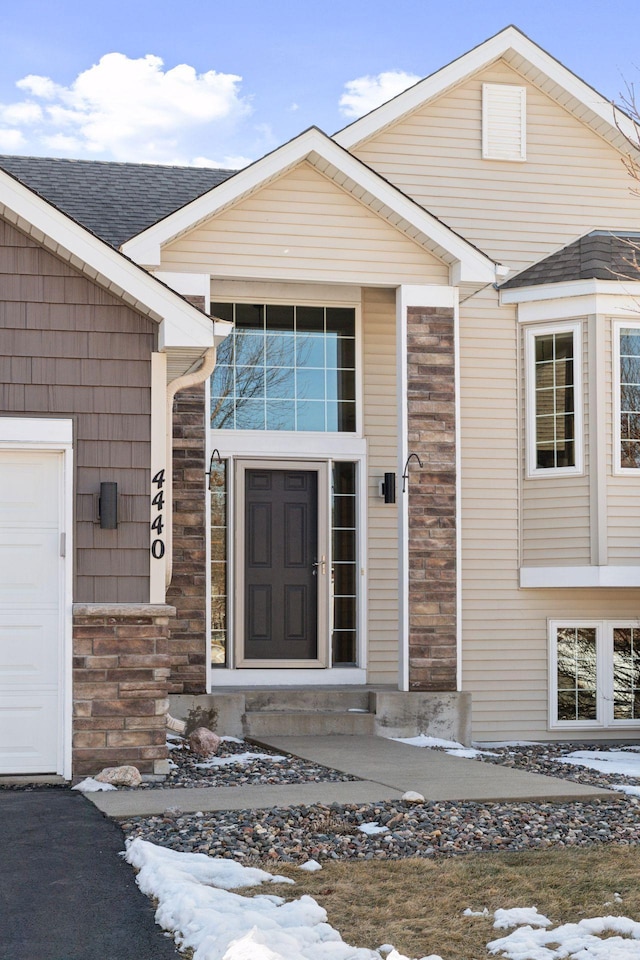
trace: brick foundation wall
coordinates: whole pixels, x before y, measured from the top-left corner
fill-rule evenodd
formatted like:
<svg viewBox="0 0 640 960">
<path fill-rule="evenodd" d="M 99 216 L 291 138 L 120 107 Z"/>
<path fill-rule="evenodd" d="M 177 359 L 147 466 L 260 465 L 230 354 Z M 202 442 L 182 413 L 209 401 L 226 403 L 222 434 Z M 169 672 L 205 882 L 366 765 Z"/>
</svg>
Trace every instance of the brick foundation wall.
<svg viewBox="0 0 640 960">
<path fill-rule="evenodd" d="M 173 416 L 173 574 L 166 600 L 176 608 L 176 619 L 172 622 L 169 646 L 171 665 L 169 693 L 204 693 L 206 689 L 206 578 L 205 471 L 209 467 L 205 462 L 205 391 L 204 384 L 179 392 L 175 397 Z"/>
<path fill-rule="evenodd" d="M 171 606 L 144 604 L 77 604 L 73 608 L 73 777 L 98 773 L 104 767 L 131 763 L 144 774 L 164 774 L 168 771 L 165 726 L 165 714 L 168 708 L 167 689 L 169 674 L 168 636 L 170 619 L 176 612 Z"/>
<path fill-rule="evenodd" d="M 408 450 L 418 454 L 423 463 L 422 470 L 414 460 L 409 467 L 409 681 L 411 690 L 434 691 L 455 691 L 457 658 L 456 615 L 456 467 L 454 322 L 453 309 L 409 307 L 407 313 L 408 386 Z"/>
</svg>

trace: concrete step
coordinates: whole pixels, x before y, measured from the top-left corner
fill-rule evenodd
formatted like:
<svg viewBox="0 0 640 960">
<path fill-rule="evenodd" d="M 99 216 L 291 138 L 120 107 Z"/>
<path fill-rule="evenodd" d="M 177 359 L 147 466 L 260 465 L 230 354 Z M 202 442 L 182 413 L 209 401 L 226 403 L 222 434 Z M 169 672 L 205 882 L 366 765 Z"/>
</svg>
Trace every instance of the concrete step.
<svg viewBox="0 0 640 960">
<path fill-rule="evenodd" d="M 289 710 L 285 711 L 266 710 L 264 711 L 247 711 L 244 718 L 245 735 L 258 738 L 265 736 L 325 736 L 329 735 L 368 736 L 373 735 L 375 718 L 373 714 L 367 712 L 305 711 L 294 712 Z"/>
<path fill-rule="evenodd" d="M 346 713 L 352 710 L 369 712 L 371 708 L 371 695 L 369 690 L 323 687 L 302 689 L 296 688 L 274 688 L 270 690 L 245 690 L 245 706 L 247 712 L 299 712 Z"/>
</svg>

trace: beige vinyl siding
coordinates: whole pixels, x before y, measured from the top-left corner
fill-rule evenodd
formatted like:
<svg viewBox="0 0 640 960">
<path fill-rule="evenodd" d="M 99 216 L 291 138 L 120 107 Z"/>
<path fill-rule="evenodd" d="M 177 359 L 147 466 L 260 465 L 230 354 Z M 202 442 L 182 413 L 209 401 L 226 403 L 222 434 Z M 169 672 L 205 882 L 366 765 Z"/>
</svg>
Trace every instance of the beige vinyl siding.
<svg viewBox="0 0 640 960">
<path fill-rule="evenodd" d="M 583 396 L 582 404 L 584 467 L 582 475 L 554 476 L 552 471 L 548 476 L 541 475 L 528 479 L 526 475 L 526 447 L 527 441 L 525 401 L 521 404 L 523 415 L 521 432 L 522 492 L 522 538 L 521 557 L 523 566 L 586 565 L 591 564 L 591 522 L 589 466 L 589 421 L 588 362 L 589 338 L 587 320 L 581 322 L 582 332 L 582 346 L 581 369 Z M 521 363 L 522 383 L 525 382 L 525 365 Z M 537 332 L 544 333 L 544 325 L 534 325 Z M 525 360 L 525 345 L 521 342 L 521 357 Z M 522 329 L 523 340 L 526 332 Z"/>
<path fill-rule="evenodd" d="M 356 155 L 489 255 L 518 269 L 538 260 L 594 228 L 637 229 L 640 218 L 640 198 L 630 195 L 630 180 L 616 150 L 504 62 L 500 60 L 355 148 Z M 527 91 L 527 161 L 519 163 L 482 159 L 482 82 L 522 85 Z"/>
<path fill-rule="evenodd" d="M 397 415 L 395 341 L 395 294 L 394 290 L 364 289 L 363 294 L 363 375 L 364 427 L 368 448 L 368 683 L 396 683 L 398 676 L 398 568 L 397 505 L 385 504 L 379 493 L 379 483 L 385 471 L 397 471 Z"/>
<path fill-rule="evenodd" d="M 390 285 L 402 282 L 431 283 L 448 283 L 448 268 L 417 243 L 408 238 L 307 163 L 303 163 L 231 208 L 205 222 L 162 249 L 162 268 L 168 270 L 202 272 L 225 278 L 249 277 L 254 279 L 320 281 L 363 284 Z"/>
</svg>

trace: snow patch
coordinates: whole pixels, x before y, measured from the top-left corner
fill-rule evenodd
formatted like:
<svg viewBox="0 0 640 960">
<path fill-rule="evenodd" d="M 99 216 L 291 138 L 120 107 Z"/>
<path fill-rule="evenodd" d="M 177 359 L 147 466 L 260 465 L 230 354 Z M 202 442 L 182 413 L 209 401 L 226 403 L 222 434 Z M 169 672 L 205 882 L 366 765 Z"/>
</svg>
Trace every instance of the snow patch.
<svg viewBox="0 0 640 960">
<path fill-rule="evenodd" d="M 215 756 L 205 761 L 195 764 L 196 769 L 207 769 L 239 764 L 240 765 L 249 763 L 253 760 L 258 759 L 276 762 L 282 762 L 292 759 L 288 757 L 259 753 L 246 752 L 226 757 L 219 757 Z"/>
<path fill-rule="evenodd" d="M 321 865 L 317 860 L 311 859 L 300 865 L 299 869 L 304 871 L 311 872 L 315 872 L 323 869 Z"/>
<path fill-rule="evenodd" d="M 96 792 L 113 790 L 117 789 L 113 784 L 103 783 L 91 777 L 87 777 L 82 781 L 71 788 L 85 793 L 92 792 Z"/>
<path fill-rule="evenodd" d="M 640 956 L 640 923 L 625 917 L 608 916 L 581 920 L 577 923 L 568 923 L 555 928 L 534 930 L 530 925 L 520 927 L 505 937 L 490 942 L 486 948 L 493 954 L 501 953 L 503 960 L 578 960 L 637 960 Z M 601 937 L 612 932 L 614 936 Z"/>
<path fill-rule="evenodd" d="M 358 830 L 363 833 L 370 836 L 388 832 L 388 828 L 374 821 L 369 822 L 364 822 L 358 826 Z"/>
<path fill-rule="evenodd" d="M 526 908 L 521 908 L 499 909 L 494 912 L 494 928 L 499 929 L 507 929 L 527 924 L 534 927 L 546 927 L 551 926 L 551 921 L 546 917 L 538 912 L 537 907 L 530 907 Z"/>
<path fill-rule="evenodd" d="M 607 774 L 619 774 L 640 780 L 640 754 L 631 751 L 615 750 L 579 750 L 557 758 L 552 758 L 557 762 L 583 766 Z"/>
<path fill-rule="evenodd" d="M 444 748 L 465 749 L 463 745 L 459 742 L 421 734 L 417 736 L 409 738 L 390 738 L 398 742 L 412 746 L 424 748 L 430 748 L 439 747 Z"/>
</svg>

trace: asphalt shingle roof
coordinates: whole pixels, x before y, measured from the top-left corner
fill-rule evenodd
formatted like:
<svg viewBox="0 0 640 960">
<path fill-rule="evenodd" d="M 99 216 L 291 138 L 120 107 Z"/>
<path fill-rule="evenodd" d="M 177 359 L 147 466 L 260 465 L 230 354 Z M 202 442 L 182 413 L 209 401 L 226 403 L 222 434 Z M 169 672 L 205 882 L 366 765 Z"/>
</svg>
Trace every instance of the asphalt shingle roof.
<svg viewBox="0 0 640 960">
<path fill-rule="evenodd" d="M 0 167 L 9 173 L 98 236 L 115 247 L 160 220 L 230 177 L 235 171 L 220 169 L 172 166 L 0 155 Z"/>
<path fill-rule="evenodd" d="M 640 279 L 640 232 L 623 233 L 604 231 L 593 231 L 511 278 L 500 286 L 504 289 L 584 279 L 616 280 L 621 279 Z"/>
</svg>

